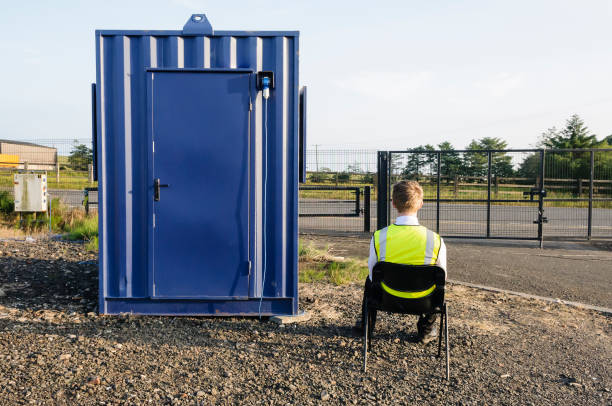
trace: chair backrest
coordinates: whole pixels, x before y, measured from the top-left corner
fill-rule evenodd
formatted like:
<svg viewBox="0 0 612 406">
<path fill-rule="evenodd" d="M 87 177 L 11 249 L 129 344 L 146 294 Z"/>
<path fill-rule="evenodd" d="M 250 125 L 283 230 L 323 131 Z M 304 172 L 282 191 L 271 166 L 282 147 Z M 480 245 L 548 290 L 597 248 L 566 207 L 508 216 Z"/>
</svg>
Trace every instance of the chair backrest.
<svg viewBox="0 0 612 406">
<path fill-rule="evenodd" d="M 438 310 L 444 302 L 445 278 L 445 272 L 441 267 L 433 265 L 411 265 L 397 264 L 383 261 L 376 264 L 372 274 L 373 290 L 372 305 L 381 310 L 399 313 L 422 314 Z"/>
</svg>

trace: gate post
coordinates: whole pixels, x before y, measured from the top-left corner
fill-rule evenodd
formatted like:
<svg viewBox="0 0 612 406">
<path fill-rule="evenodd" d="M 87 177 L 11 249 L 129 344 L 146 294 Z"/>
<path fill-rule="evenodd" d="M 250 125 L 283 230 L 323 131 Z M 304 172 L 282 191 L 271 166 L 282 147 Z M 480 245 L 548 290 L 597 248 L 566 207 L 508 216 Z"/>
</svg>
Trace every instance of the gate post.
<svg viewBox="0 0 612 406">
<path fill-rule="evenodd" d="M 369 186 L 365 186 L 364 189 L 364 232 L 370 233 L 370 221 L 371 221 L 370 217 L 371 215 L 370 206 L 371 200 L 370 202 L 371 187 Z"/>
<path fill-rule="evenodd" d="M 487 186 L 487 214 L 486 237 L 490 239 L 490 234 L 491 212 L 491 179 L 492 173 L 491 175 L 492 169 L 492 153 L 489 149 L 488 154 L 488 163 Z"/>
<path fill-rule="evenodd" d="M 588 220 L 587 237 L 590 241 L 592 234 L 592 216 L 594 184 L 594 152 L 592 149 L 590 152 L 590 168 L 589 187 L 589 191 L 588 214 Z"/>
<path fill-rule="evenodd" d="M 389 199 L 388 195 L 389 183 L 388 175 L 389 165 L 389 155 L 388 151 L 378 151 L 378 179 L 377 202 L 377 229 L 382 229 L 388 225 L 388 203 Z"/>
<path fill-rule="evenodd" d="M 440 229 L 440 197 L 441 199 L 440 193 L 441 171 L 441 152 L 437 152 L 437 177 L 436 212 L 436 233 L 438 233 L 439 235 Z"/>
<path fill-rule="evenodd" d="M 543 148 L 540 152 L 540 167 L 539 186 L 540 194 L 539 192 L 538 213 L 538 238 L 540 242 L 540 248 L 543 249 L 543 224 L 544 220 L 543 213 L 544 208 L 543 204 L 544 192 L 545 163 L 545 151 Z"/>
</svg>

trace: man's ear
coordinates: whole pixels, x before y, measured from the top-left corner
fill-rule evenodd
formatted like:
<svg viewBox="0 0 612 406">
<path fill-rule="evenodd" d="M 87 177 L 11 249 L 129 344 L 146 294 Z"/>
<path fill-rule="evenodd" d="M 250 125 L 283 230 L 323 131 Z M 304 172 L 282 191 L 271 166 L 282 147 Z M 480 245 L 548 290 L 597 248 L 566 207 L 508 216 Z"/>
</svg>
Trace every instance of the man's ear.
<svg viewBox="0 0 612 406">
<path fill-rule="evenodd" d="M 393 208 L 397 209 L 395 202 L 392 200 L 391 200 Z"/>
<path fill-rule="evenodd" d="M 422 198 L 420 201 L 419 207 L 419 211 L 423 206 L 424 202 Z"/>
</svg>

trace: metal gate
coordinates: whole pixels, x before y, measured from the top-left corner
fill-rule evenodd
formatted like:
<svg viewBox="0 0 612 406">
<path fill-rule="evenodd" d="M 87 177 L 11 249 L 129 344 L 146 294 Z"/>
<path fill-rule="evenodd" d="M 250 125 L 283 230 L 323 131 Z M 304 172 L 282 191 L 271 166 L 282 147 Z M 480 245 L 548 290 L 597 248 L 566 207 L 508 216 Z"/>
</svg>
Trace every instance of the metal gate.
<svg viewBox="0 0 612 406">
<path fill-rule="evenodd" d="M 446 237 L 537 240 L 542 243 L 544 238 L 575 238 L 612 237 L 612 150 L 562 150 L 522 149 L 518 150 L 455 150 L 433 151 L 378 151 L 378 164 L 377 227 L 381 228 L 389 224 L 396 212 L 391 203 L 391 185 L 402 179 L 418 180 L 424 190 L 424 205 L 419 216 L 422 224 Z"/>
</svg>

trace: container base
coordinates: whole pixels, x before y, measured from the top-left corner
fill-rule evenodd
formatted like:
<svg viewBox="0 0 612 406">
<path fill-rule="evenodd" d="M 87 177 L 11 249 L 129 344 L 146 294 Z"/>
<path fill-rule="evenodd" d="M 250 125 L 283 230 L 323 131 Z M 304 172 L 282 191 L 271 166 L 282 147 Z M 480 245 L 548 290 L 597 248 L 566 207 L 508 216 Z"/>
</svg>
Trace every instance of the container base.
<svg viewBox="0 0 612 406">
<path fill-rule="evenodd" d="M 260 302 L 259 298 L 240 300 L 198 299 L 162 299 L 140 298 L 106 298 L 101 309 L 100 313 L 109 315 L 127 313 L 145 315 L 192 316 L 260 316 L 297 315 L 298 311 L 293 298 L 264 298 L 261 303 L 261 314 L 260 310 Z"/>
</svg>

